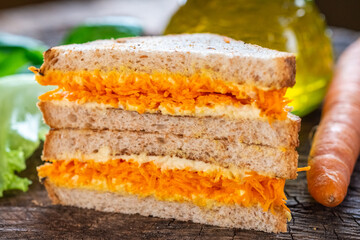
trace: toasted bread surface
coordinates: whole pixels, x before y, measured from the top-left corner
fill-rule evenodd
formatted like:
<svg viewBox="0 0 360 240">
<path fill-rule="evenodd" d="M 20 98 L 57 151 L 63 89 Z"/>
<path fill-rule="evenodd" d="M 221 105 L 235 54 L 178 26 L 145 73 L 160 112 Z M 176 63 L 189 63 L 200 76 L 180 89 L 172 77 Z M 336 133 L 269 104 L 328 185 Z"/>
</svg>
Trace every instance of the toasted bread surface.
<svg viewBox="0 0 360 240">
<path fill-rule="evenodd" d="M 134 131 L 151 132 L 163 134 L 173 134 L 196 138 L 225 139 L 242 142 L 248 144 L 255 144 L 275 147 L 292 148 L 297 147 L 299 142 L 298 137 L 298 133 L 300 129 L 300 118 L 289 113 L 288 117 L 285 121 L 275 120 L 270 124 L 266 117 L 253 117 L 244 113 L 244 117 L 236 119 L 231 119 L 222 116 L 208 117 L 177 116 L 158 114 L 140 114 L 137 112 L 107 107 L 103 105 L 94 103 L 88 104 L 78 104 L 74 102 L 60 101 L 47 101 L 37 103 L 43 114 L 44 121 L 52 128 L 59 129 L 67 128 L 76 129 L 88 129 L 99 130 L 108 129 L 122 131 Z"/>
<path fill-rule="evenodd" d="M 54 204 L 73 206 L 107 212 L 116 212 L 128 214 L 139 214 L 145 216 L 152 216 L 164 218 L 173 218 L 183 221 L 194 221 L 192 222 L 231 228 L 253 229 L 268 232 L 285 232 L 287 228 L 287 213 L 284 209 L 276 211 L 274 215 L 270 211 L 265 212 L 259 207 L 252 207 L 248 208 L 235 205 L 225 205 L 208 208 L 200 207 L 191 203 L 185 202 L 180 202 L 159 201 L 152 197 L 141 198 L 134 195 L 124 195 L 108 192 L 102 192 L 91 190 L 77 189 L 73 189 L 57 186 L 53 184 L 46 178 L 44 183 L 50 197 Z"/>
<path fill-rule="evenodd" d="M 180 35 L 174 35 L 151 37 L 124 38 L 115 40 L 100 40 L 83 44 L 76 44 L 53 47 L 44 53 L 44 63 L 40 69 L 40 74 L 45 76 L 48 71 L 56 70 L 65 71 L 90 71 L 99 70 L 105 72 L 116 69 L 125 68 L 140 73 L 168 72 L 190 76 L 194 74 L 205 72 L 215 79 L 257 86 L 260 89 L 279 89 L 293 86 L 295 82 L 295 56 L 290 53 L 281 52 L 260 47 L 213 34 L 184 34 Z"/>
</svg>

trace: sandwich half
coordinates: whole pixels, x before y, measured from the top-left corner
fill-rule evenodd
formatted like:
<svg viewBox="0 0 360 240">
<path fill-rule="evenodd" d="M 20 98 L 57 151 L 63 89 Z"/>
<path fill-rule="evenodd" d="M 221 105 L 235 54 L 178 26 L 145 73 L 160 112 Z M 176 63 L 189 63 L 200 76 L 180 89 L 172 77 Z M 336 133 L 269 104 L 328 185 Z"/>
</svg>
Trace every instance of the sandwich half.
<svg viewBox="0 0 360 240">
<path fill-rule="evenodd" d="M 289 112 L 288 101 L 285 97 L 286 89 L 295 85 L 295 55 L 271 50 L 212 34 L 184 34 L 154 37 L 125 38 L 54 47 L 44 53 L 44 63 L 40 69 L 32 68 L 40 85 L 55 85 L 59 87 L 39 97 L 39 105 L 45 121 L 51 128 L 44 143 L 43 160 L 48 162 L 38 168 L 39 176 L 54 203 L 106 211 L 185 220 L 220 226 L 260 230 L 268 232 L 284 232 L 290 215 L 284 192 L 285 180 L 297 178 L 297 151 L 300 119 Z"/>
</svg>

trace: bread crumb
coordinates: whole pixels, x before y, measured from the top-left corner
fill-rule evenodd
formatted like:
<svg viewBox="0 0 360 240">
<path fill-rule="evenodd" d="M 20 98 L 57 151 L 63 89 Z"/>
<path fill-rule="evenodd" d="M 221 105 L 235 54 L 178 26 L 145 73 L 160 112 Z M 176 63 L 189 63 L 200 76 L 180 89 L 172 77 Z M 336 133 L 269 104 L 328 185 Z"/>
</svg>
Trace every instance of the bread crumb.
<svg viewBox="0 0 360 240">
<path fill-rule="evenodd" d="M 34 205 L 39 206 L 43 206 L 43 204 L 38 202 L 37 200 L 33 200 L 31 201 Z"/>
<path fill-rule="evenodd" d="M 225 43 L 230 43 L 230 38 L 226 37 L 223 38 L 223 39 Z"/>
</svg>

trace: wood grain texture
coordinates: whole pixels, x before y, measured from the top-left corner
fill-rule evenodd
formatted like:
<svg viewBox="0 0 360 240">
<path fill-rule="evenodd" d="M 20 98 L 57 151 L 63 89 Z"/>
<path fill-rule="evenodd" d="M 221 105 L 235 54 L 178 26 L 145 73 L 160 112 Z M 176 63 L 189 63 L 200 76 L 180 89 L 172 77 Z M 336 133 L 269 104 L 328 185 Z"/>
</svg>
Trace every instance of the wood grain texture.
<svg viewBox="0 0 360 240">
<path fill-rule="evenodd" d="M 28 169 L 20 175 L 30 177 L 33 182 L 28 192 L 24 193 L 15 191 L 6 193 L 5 197 L 0 200 L 0 239 L 16 238 L 35 239 L 80 239 L 92 239 L 96 238 L 107 239 L 229 239 L 360 239 L 360 161 L 355 167 L 347 197 L 341 205 L 332 209 L 324 207 L 314 201 L 308 193 L 305 173 L 299 173 L 298 179 L 288 181 L 285 189 L 288 200 L 288 205 L 291 210 L 293 219 L 288 224 L 288 233 L 274 234 L 236 229 L 230 229 L 179 221 L 172 219 L 162 219 L 137 215 L 130 215 L 110 213 L 104 213 L 91 210 L 86 210 L 70 207 L 52 206 L 43 187 L 37 180 L 35 167 L 41 163 L 40 158 L 40 149 L 27 161 Z M 310 145 L 310 133 L 314 125 L 319 122 L 320 109 L 303 119 L 302 128 L 300 135 L 301 144 L 298 150 L 300 155 L 299 166 L 305 166 Z"/>
</svg>

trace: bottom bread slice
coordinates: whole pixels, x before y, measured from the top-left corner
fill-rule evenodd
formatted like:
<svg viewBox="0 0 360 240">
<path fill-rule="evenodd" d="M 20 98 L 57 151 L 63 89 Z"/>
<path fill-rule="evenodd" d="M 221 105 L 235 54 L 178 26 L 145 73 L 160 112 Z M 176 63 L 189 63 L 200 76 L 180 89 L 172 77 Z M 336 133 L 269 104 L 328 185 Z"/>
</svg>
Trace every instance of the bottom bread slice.
<svg viewBox="0 0 360 240">
<path fill-rule="evenodd" d="M 142 198 L 135 195 L 122 195 L 117 193 L 94 191 L 96 190 L 75 189 L 60 187 L 53 184 L 45 178 L 44 184 L 53 203 L 58 204 L 98 210 L 106 212 L 116 212 L 128 214 L 139 214 L 145 216 L 151 216 L 163 218 L 172 218 L 184 221 L 191 221 L 198 223 L 213 225 L 224 227 L 258 230 L 268 232 L 285 232 L 287 228 L 288 211 L 284 210 L 275 210 L 275 215 L 269 211 L 265 212 L 261 207 L 244 207 L 237 205 L 230 205 L 214 206 L 210 208 L 206 207 L 201 207 L 188 202 L 179 202 L 161 201 L 157 200 L 153 197 L 148 197 Z"/>
</svg>

